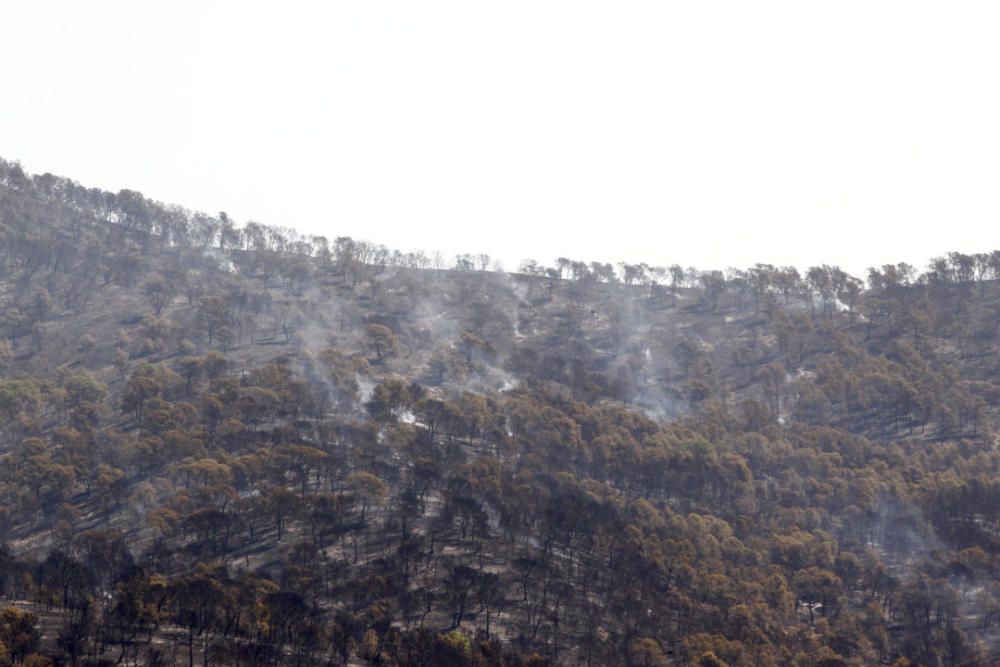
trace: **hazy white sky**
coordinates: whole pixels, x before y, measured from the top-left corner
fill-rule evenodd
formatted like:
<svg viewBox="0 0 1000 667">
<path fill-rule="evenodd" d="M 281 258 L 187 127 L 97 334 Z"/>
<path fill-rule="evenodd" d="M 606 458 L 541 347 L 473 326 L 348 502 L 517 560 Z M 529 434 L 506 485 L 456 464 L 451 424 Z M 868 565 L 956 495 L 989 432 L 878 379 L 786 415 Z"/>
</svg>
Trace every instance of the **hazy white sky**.
<svg viewBox="0 0 1000 667">
<path fill-rule="evenodd" d="M 34 172 L 50 171 L 105 189 L 133 188 L 160 200 L 316 233 L 367 238 L 401 249 L 487 252 L 512 265 L 524 257 L 693 264 L 707 269 L 764 262 L 798 264 L 836 263 L 853 270 L 888 261 L 918 262 L 951 249 L 978 251 L 999 247 L 1000 205 L 1000 3 L 942 2 L 546 2 L 408 1 L 394 2 L 19 2 L 0 0 L 0 155 Z"/>
</svg>

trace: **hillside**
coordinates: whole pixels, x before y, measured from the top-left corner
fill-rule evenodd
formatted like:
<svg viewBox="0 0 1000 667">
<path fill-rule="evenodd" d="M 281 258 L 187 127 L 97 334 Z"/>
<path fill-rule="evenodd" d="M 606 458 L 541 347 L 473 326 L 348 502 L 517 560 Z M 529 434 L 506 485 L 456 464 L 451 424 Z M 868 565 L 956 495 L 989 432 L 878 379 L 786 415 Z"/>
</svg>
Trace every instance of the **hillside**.
<svg viewBox="0 0 1000 667">
<path fill-rule="evenodd" d="M 1000 415 L 1000 254 L 948 254 L 921 271 L 901 263 L 873 269 L 863 280 L 833 267 L 710 270 L 558 260 L 550 268 L 531 262 L 504 273 L 486 256 L 440 257 L 400 252 L 344 237 L 328 239 L 153 202 L 133 191 L 105 192 L 0 160 L 0 664 L 549 665 L 984 665 L 1000 663 L 1000 463 L 994 428 Z"/>
</svg>

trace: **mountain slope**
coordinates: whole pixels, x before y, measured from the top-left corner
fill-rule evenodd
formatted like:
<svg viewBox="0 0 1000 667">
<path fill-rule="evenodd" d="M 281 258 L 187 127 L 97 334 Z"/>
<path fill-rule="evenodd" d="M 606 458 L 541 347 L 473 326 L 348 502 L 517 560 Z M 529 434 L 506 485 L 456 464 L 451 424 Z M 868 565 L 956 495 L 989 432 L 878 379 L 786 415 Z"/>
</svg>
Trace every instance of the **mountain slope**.
<svg viewBox="0 0 1000 667">
<path fill-rule="evenodd" d="M 997 659 L 999 490 L 995 438 L 1000 302 L 997 255 L 950 255 L 919 276 L 905 264 L 873 270 L 865 284 L 833 267 L 701 271 L 559 260 L 551 269 L 528 263 L 517 273 L 488 272 L 489 258 L 462 256 L 446 269 L 420 253 L 403 254 L 347 238 L 330 240 L 157 204 L 133 192 L 105 193 L 50 175 L 28 177 L 14 163 L 0 165 L 0 415 L 0 541 L 0 596 L 11 605 L 0 623 L 0 661 L 45 655 L 72 665 L 127 660 L 143 664 L 580 664 L 989 664 Z"/>
</svg>

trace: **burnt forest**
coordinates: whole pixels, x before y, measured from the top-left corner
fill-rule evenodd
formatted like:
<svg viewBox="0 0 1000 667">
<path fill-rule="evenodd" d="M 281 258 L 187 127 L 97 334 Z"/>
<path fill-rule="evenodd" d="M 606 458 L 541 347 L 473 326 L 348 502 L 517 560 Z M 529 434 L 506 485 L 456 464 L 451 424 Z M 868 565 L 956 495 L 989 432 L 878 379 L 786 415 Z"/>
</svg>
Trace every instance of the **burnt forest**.
<svg viewBox="0 0 1000 667">
<path fill-rule="evenodd" d="M 687 267 L 679 256 L 659 266 L 558 258 L 503 267 L 490 256 L 405 252 L 347 236 L 322 237 L 154 201 L 135 191 L 106 192 L 53 174 L 30 175 L 16 162 L 0 161 L 0 665 L 519 666 L 947 666 L 1000 664 L 1000 251 L 942 252 L 923 266 L 887 263 L 856 276 L 835 266 Z"/>
</svg>

